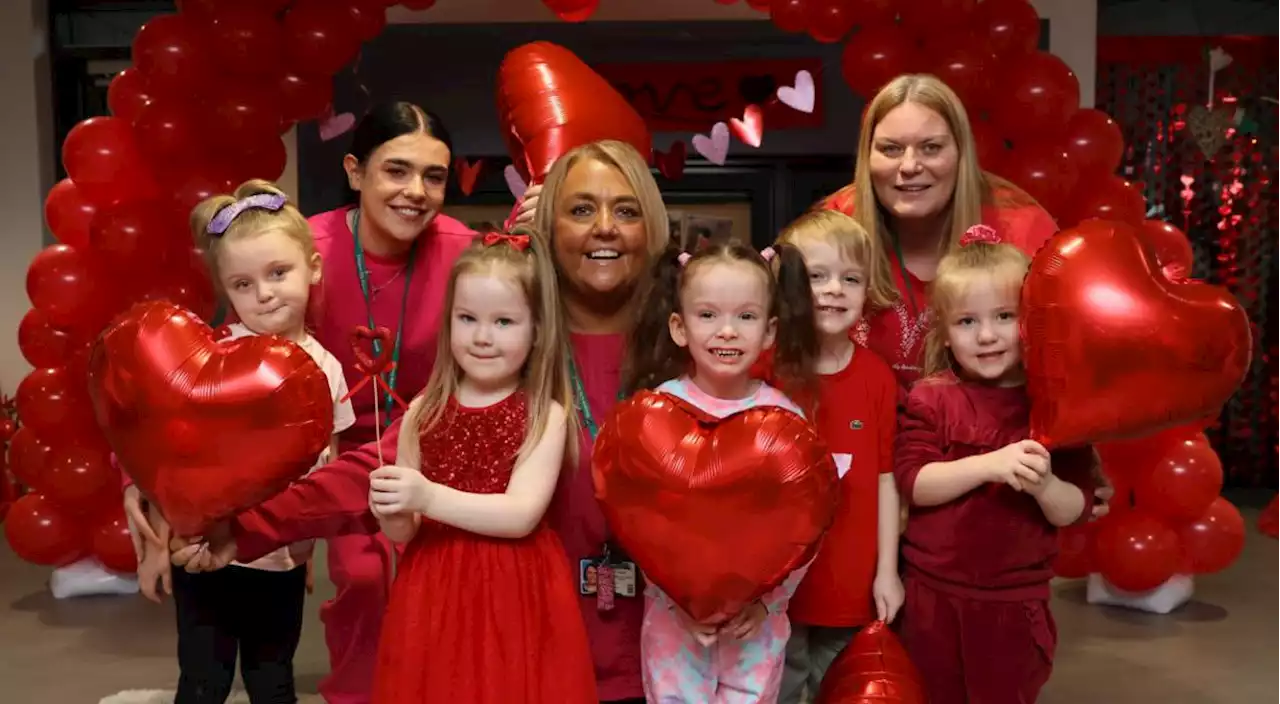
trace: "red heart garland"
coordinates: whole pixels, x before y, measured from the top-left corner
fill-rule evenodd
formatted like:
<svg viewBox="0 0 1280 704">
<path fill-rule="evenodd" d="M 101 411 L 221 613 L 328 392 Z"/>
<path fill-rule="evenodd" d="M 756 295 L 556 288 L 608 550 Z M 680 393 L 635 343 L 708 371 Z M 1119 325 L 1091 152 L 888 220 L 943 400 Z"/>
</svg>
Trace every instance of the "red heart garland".
<svg viewBox="0 0 1280 704">
<path fill-rule="evenodd" d="M 455 160 L 454 167 L 458 179 L 459 189 L 464 195 L 469 196 L 473 193 L 476 182 L 480 174 L 484 164 L 483 159 L 478 159 L 474 162 L 470 162 L 464 158 L 460 157 Z"/>
<path fill-rule="evenodd" d="M 763 121 L 763 112 L 759 106 L 753 104 L 746 107 L 742 119 L 730 118 L 729 123 L 731 129 L 740 141 L 753 147 L 759 148 L 762 142 L 764 126 Z"/>
<path fill-rule="evenodd" d="M 663 393 L 644 391 L 618 404 L 600 432 L 593 451 L 592 470 L 597 495 L 614 536 L 647 577 L 696 620 L 714 623 L 732 617 L 810 560 L 833 517 L 837 499 L 837 475 L 831 456 L 810 425 L 797 415 L 777 407 L 757 407 L 719 420 L 682 400 Z"/>
<path fill-rule="evenodd" d="M 1092 219 L 1052 237 L 1036 255 L 1023 285 L 1020 319 L 1029 395 L 1032 403 L 1031 436 L 1053 448 L 1145 435 L 1201 419 L 1216 412 L 1237 389 L 1250 364 L 1252 346 L 1250 322 L 1235 297 L 1226 289 L 1190 281 L 1170 281 L 1160 272 L 1159 263 L 1133 226 Z"/>
<path fill-rule="evenodd" d="M 310 469 L 319 453 L 329 444 L 333 427 L 333 402 L 327 377 L 307 352 L 292 342 L 273 336 L 254 336 L 218 343 L 211 329 L 191 313 L 165 301 L 148 301 L 136 305 L 105 330 L 90 360 L 90 390 L 97 419 L 119 461 L 147 497 L 156 501 L 179 536 L 200 535 L 207 525 L 262 502 Z"/>
<path fill-rule="evenodd" d="M 666 153 L 656 148 L 653 149 L 653 161 L 659 172 L 664 178 L 674 181 L 679 179 L 683 176 L 687 155 L 687 149 L 684 141 L 676 141 Z"/>
</svg>

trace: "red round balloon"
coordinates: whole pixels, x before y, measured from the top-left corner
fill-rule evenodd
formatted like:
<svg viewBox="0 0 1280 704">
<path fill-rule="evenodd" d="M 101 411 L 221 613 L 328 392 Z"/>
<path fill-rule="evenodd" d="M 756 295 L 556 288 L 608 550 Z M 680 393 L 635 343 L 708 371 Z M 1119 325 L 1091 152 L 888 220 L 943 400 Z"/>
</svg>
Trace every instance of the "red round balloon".
<svg viewBox="0 0 1280 704">
<path fill-rule="evenodd" d="M 592 457 L 593 484 L 613 535 L 646 576 L 696 621 L 715 625 L 727 621 L 811 559 L 835 512 L 837 475 L 831 457 L 809 424 L 793 413 L 775 408 L 758 408 L 719 419 L 678 398 L 662 393 L 643 391 L 618 404 L 601 429 Z M 686 538 L 699 535 L 696 548 Z"/>
<path fill-rule="evenodd" d="M 1035 198 L 1045 209 L 1055 216 L 1061 216 L 1069 208 L 1069 196 L 1079 177 L 1075 165 L 1057 141 L 1024 144 L 1018 142 L 1004 160 L 1000 174 Z"/>
<path fill-rule="evenodd" d="M 100 264 L 110 267 L 118 274 L 140 270 L 152 265 L 162 259 L 166 251 L 180 241 L 184 242 L 190 237 L 186 231 L 174 231 L 162 205 L 156 202 L 124 203 L 104 210 L 94 220 L 90 241 L 93 255 L 98 258 Z"/>
<path fill-rule="evenodd" d="M 1082 108 L 1075 111 L 1067 121 L 1065 148 L 1080 173 L 1092 176 L 1114 172 L 1120 165 L 1124 152 L 1123 136 L 1117 123 L 1107 113 L 1091 108 Z"/>
<path fill-rule="evenodd" d="M 138 68 L 130 66 L 120 71 L 112 80 L 108 88 L 108 106 L 112 115 L 131 123 L 135 120 L 140 110 L 154 98 L 148 86 L 146 77 Z"/>
<path fill-rule="evenodd" d="M 323 117 L 331 109 L 333 98 L 332 81 L 325 80 L 291 71 L 286 71 L 277 80 L 277 88 L 285 122 L 302 122 Z"/>
<path fill-rule="evenodd" d="M 1182 561 L 1181 547 L 1175 530 L 1159 519 L 1141 511 L 1136 510 L 1108 516 L 1097 525 L 1094 542 L 1094 559 L 1099 572 L 1114 586 L 1129 592 L 1145 592 L 1160 586 L 1176 573 Z"/>
<path fill-rule="evenodd" d="M 770 18 L 774 25 L 783 31 L 790 33 L 797 33 L 805 31 L 808 26 L 808 5 L 811 0 L 776 0 L 769 7 Z"/>
<path fill-rule="evenodd" d="M 1001 84 L 1001 95 L 998 104 L 994 104 L 992 117 L 1002 131 L 1017 143 L 1020 137 L 1058 136 L 1064 129 L 1070 116 L 1077 110 L 1080 100 L 1080 86 L 1077 78 L 1065 62 L 1051 53 L 1040 51 L 1016 59 Z"/>
<path fill-rule="evenodd" d="M 45 220 L 51 232 L 61 243 L 80 248 L 88 246 L 90 224 L 99 207 L 86 198 L 73 181 L 68 178 L 60 181 L 51 189 L 46 198 L 44 206 Z"/>
<path fill-rule="evenodd" d="M 986 120 L 974 119 L 971 123 L 971 131 L 975 140 L 978 162 L 982 170 L 993 173 L 1001 173 L 1005 163 L 1011 156 L 1011 152 L 1006 141 L 995 126 Z"/>
<path fill-rule="evenodd" d="M 206 27 L 201 21 L 181 13 L 159 15 L 149 21 L 139 30 L 132 43 L 133 62 L 146 77 L 149 84 L 168 95 L 185 96 L 196 96 L 206 87 L 214 82 L 215 74 Z"/>
<path fill-rule="evenodd" d="M 910 30 L 927 36 L 939 30 L 954 31 L 956 27 L 966 25 L 978 7 L 978 0 L 931 0 L 927 2 L 918 2 L 906 1 L 898 3 L 898 14 L 903 26 Z"/>
<path fill-rule="evenodd" d="M 1125 223 L 1136 226 L 1142 223 L 1146 215 L 1146 201 L 1141 191 L 1130 183 L 1115 175 L 1107 175 L 1082 180 L 1071 196 L 1070 212 L 1065 219 L 1070 224 L 1080 223 L 1090 219 L 1108 220 Z"/>
<path fill-rule="evenodd" d="M 1193 282 L 1172 282 L 1156 271 L 1134 228 L 1122 224 L 1091 220 L 1053 236 L 1036 255 L 1023 285 L 1019 319 L 1031 410 L 1031 436 L 1053 448 L 1139 436 L 1195 421 L 1217 411 L 1236 390 L 1250 365 L 1252 346 L 1250 320 L 1234 295 L 1226 289 Z"/>
<path fill-rule="evenodd" d="M 101 206 L 128 200 L 144 200 L 158 194 L 159 190 L 150 172 L 143 162 L 130 125 L 119 117 L 93 117 L 78 123 L 68 134 L 62 148 L 62 162 L 70 178 L 86 198 Z"/>
<path fill-rule="evenodd" d="M 1217 496 L 1202 516 L 1179 528 L 1178 532 L 1187 565 L 1193 574 L 1206 574 L 1221 571 L 1234 563 L 1243 549 L 1245 537 L 1245 523 L 1238 510 L 1225 498 Z"/>
<path fill-rule="evenodd" d="M 105 568 L 117 572 L 131 574 L 136 572 L 137 560 L 130 534 L 127 520 L 120 509 L 116 508 L 107 515 L 94 529 L 90 537 L 90 548 L 93 555 Z"/>
<path fill-rule="evenodd" d="M 1041 22 L 1036 10 L 1027 0 L 984 0 L 978 4 L 974 14 L 970 20 L 982 44 L 988 48 L 992 54 L 1002 59 L 1033 53 L 1038 48 L 1041 30 Z"/>
<path fill-rule="evenodd" d="M 120 498 L 120 474 L 110 465 L 107 447 L 99 447 L 94 441 L 86 444 L 77 443 L 60 445 L 52 449 L 45 471 L 35 489 L 68 510 L 85 511 L 106 506 L 110 502 L 118 502 Z"/>
<path fill-rule="evenodd" d="M 165 302 L 139 303 L 104 332 L 90 364 L 90 387 L 98 420 L 119 460 L 143 493 L 156 502 L 179 536 L 199 535 L 207 525 L 263 501 L 306 472 L 331 439 L 334 409 L 326 376 L 306 352 L 294 343 L 272 336 L 255 336 L 215 343 L 213 331 L 189 312 Z"/>
<path fill-rule="evenodd" d="M 273 83 L 248 79 L 222 83 L 209 91 L 212 106 L 209 137 L 238 154 L 247 145 L 261 144 L 265 140 L 278 138 L 280 126 L 283 120 L 283 111 Z"/>
<path fill-rule="evenodd" d="M 39 252 L 28 266 L 26 289 L 33 306 L 45 314 L 52 325 L 64 329 L 81 329 L 96 333 L 106 321 L 115 302 L 115 290 L 111 286 L 106 273 L 93 264 L 86 252 L 64 245 L 52 245 Z"/>
<path fill-rule="evenodd" d="M 133 124 L 134 133 L 141 152 L 153 167 L 160 171 L 174 163 L 187 161 L 209 150 L 208 139 L 210 134 L 208 117 L 202 112 L 203 108 L 179 99 L 155 99 L 140 110 Z"/>
<path fill-rule="evenodd" d="M 596 141 L 610 139 L 629 143 L 646 160 L 651 153 L 651 137 L 645 122 L 621 94 L 570 51 L 549 42 L 535 42 L 515 48 L 506 55 L 499 69 L 497 102 L 501 129 L 514 165 L 526 183 L 540 183 L 557 159 L 574 148 Z"/>
<path fill-rule="evenodd" d="M 50 446 L 39 439 L 33 430 L 26 426 L 20 426 L 9 441 L 8 452 L 8 467 L 15 477 L 27 487 L 31 487 L 40 482 L 48 464 L 51 451 Z"/>
<path fill-rule="evenodd" d="M 386 23 L 386 5 L 380 0 L 350 0 L 346 7 L 349 18 L 358 37 L 363 41 L 373 40 L 384 30 Z"/>
<path fill-rule="evenodd" d="M 86 533 L 73 517 L 66 513 L 53 502 L 37 493 L 30 493 L 16 500 L 7 514 L 4 529 L 10 546 L 18 557 L 32 564 L 56 567 L 72 563 L 85 555 L 87 546 Z"/>
<path fill-rule="evenodd" d="M 854 92 L 869 100 L 881 87 L 897 76 L 908 71 L 910 63 L 919 51 L 914 39 L 895 25 L 886 25 L 869 28 L 863 27 L 846 42 L 841 58 L 842 72 L 845 81 Z"/>
<path fill-rule="evenodd" d="M 283 71 L 284 61 L 282 23 L 267 9 L 247 5 L 227 7 L 211 15 L 208 25 L 209 43 L 218 66 L 223 72 L 240 76 L 260 77 L 276 75 Z"/>
<path fill-rule="evenodd" d="M 582 22 L 588 20 L 598 7 L 600 0 L 543 0 L 544 4 L 561 19 L 568 22 Z"/>
<path fill-rule="evenodd" d="M 806 14 L 807 18 L 806 26 L 811 37 L 821 43 L 832 43 L 840 41 L 851 32 L 859 19 L 852 4 L 846 0 L 807 0 Z"/>
<path fill-rule="evenodd" d="M 59 438 L 74 437 L 85 427 L 92 427 L 92 411 L 87 405 L 89 401 L 83 379 L 64 368 L 33 369 L 20 383 L 15 396 L 18 413 L 23 424 L 41 437 L 51 441 Z"/>
<path fill-rule="evenodd" d="M 1181 280 L 1189 277 L 1194 263 L 1194 256 L 1191 244 L 1186 234 L 1172 224 L 1159 220 L 1149 219 L 1142 222 L 1141 235 L 1145 243 L 1153 250 L 1158 264 L 1166 276 L 1172 280 Z"/>
<path fill-rule="evenodd" d="M 1174 443 L 1165 448 L 1150 470 L 1142 474 L 1134 484 L 1135 500 L 1138 507 L 1174 524 L 1186 523 L 1201 517 L 1221 492 L 1223 481 L 1223 469 L 1217 454 L 1201 436 Z"/>
<path fill-rule="evenodd" d="M 285 14 L 284 25 L 285 50 L 292 70 L 319 78 L 327 79 L 354 59 L 360 47 L 360 38 L 346 15 L 347 10 L 340 5 L 319 0 L 300 0 Z"/>
<path fill-rule="evenodd" d="M 994 67 L 992 56 L 987 48 L 979 44 L 973 35 L 965 33 L 956 33 L 952 35 L 944 34 L 938 37 L 930 37 L 926 45 L 931 57 L 930 71 L 954 91 L 961 100 L 971 120 L 986 110 L 992 100 Z"/>
<path fill-rule="evenodd" d="M 55 327 L 43 311 L 34 308 L 27 311 L 19 325 L 18 332 L 18 344 L 25 360 L 35 368 L 49 368 L 66 366 L 76 354 L 82 352 L 89 347 L 88 341 L 82 339 L 65 330 Z"/>
</svg>

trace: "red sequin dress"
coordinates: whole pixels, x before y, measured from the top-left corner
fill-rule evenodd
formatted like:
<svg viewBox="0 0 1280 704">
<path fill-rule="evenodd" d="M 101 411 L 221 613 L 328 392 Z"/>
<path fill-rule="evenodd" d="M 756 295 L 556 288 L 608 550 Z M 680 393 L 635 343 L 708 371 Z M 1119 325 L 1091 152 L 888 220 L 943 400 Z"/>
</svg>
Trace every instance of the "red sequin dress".
<svg viewBox="0 0 1280 704">
<path fill-rule="evenodd" d="M 373 701 L 379 704 L 595 704 L 597 700 L 592 662 L 575 586 L 561 542 L 544 523 L 523 539 L 490 538 L 424 519 L 423 525 L 403 553 L 383 623 Z M 476 409 L 450 404 L 445 425 L 421 436 L 422 472 L 434 482 L 472 493 L 498 493 L 506 491 L 526 429 L 527 405 L 521 392 L 493 405 Z"/>
</svg>

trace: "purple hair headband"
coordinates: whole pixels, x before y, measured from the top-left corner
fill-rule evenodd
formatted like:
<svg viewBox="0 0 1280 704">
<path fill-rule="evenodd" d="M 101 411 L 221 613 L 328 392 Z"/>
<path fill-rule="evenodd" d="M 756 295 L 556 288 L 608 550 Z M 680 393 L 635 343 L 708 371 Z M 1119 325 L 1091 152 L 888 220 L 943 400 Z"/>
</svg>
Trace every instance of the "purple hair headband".
<svg viewBox="0 0 1280 704">
<path fill-rule="evenodd" d="M 255 209 L 264 209 L 274 212 L 278 211 L 288 202 L 284 195 L 277 194 L 261 193 L 241 199 L 220 209 L 210 221 L 206 229 L 209 235 L 220 236 L 224 234 L 236 217 L 248 210 Z"/>
</svg>

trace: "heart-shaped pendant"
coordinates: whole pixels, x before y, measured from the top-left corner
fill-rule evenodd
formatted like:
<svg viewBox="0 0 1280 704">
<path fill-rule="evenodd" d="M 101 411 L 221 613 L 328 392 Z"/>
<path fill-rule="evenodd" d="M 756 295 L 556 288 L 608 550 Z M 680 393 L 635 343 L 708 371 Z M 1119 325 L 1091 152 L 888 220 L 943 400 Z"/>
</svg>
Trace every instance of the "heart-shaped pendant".
<svg viewBox="0 0 1280 704">
<path fill-rule="evenodd" d="M 209 327 L 189 312 L 164 301 L 140 302 L 110 326 L 96 346 L 90 364 L 90 389 L 97 418 L 119 461 L 147 497 L 157 502 L 178 536 L 198 536 L 210 524 L 262 502 L 308 471 L 330 440 L 333 427 L 333 401 L 326 375 L 299 345 L 275 336 L 254 336 L 218 343 Z"/>
<path fill-rule="evenodd" d="M 644 391 L 619 404 L 601 430 L 593 451 L 592 470 L 597 494 L 613 534 L 644 574 L 695 619 L 710 622 L 726 620 L 781 583 L 794 570 L 808 563 L 835 513 L 838 475 L 830 454 L 809 423 L 789 410 L 762 406 L 719 419 L 676 397 L 662 393 Z"/>
<path fill-rule="evenodd" d="M 1225 289 L 1191 281 L 1169 281 L 1135 229 L 1122 223 L 1091 220 L 1053 236 L 1036 255 L 1023 286 L 1020 321 L 1029 394 L 1032 402 L 1031 436 L 1053 448 L 1150 434 L 1214 414 L 1238 388 L 1250 364 L 1252 344 L 1249 318 L 1233 295 Z"/>
</svg>

